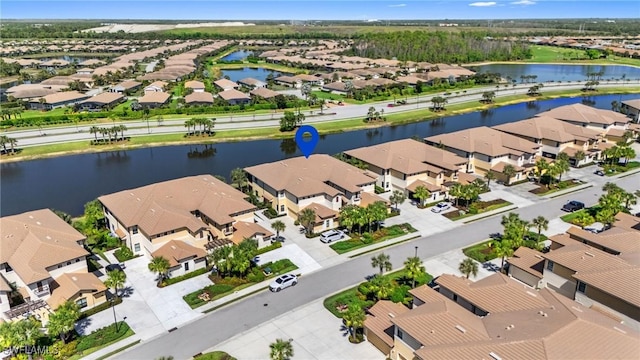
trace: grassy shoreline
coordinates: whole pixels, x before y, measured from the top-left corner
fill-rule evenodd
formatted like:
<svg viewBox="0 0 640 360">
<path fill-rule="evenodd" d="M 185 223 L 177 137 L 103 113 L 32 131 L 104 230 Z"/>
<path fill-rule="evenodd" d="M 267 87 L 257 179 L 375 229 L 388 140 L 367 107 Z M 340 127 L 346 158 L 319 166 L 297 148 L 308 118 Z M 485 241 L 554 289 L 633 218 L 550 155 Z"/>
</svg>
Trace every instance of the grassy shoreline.
<svg viewBox="0 0 640 360">
<path fill-rule="evenodd" d="M 126 143 L 98 146 L 91 146 L 88 140 L 57 144 L 53 144 L 24 148 L 20 154 L 15 156 L 4 156 L 0 159 L 0 163 L 19 161 L 78 154 L 128 150 L 134 149 L 172 145 L 203 144 L 257 140 L 264 139 L 292 139 L 295 132 L 280 132 L 276 126 L 249 129 L 218 131 L 214 137 L 195 137 L 185 138 L 184 133 L 164 134 L 133 137 Z M 496 98 L 495 104 L 480 104 L 477 100 L 448 106 L 445 111 L 435 113 L 427 109 L 414 110 L 386 116 L 388 121 L 377 123 L 363 123 L 364 116 L 360 118 L 344 119 L 333 121 L 313 124 L 321 135 L 391 126 L 403 125 L 473 112 L 486 110 L 531 101 L 532 97 L 525 95 L 512 95 Z M 552 92 L 546 92 L 541 96 L 536 98 L 537 101 L 579 96 L 583 94 L 580 90 L 564 90 Z M 600 89 L 596 95 L 625 94 L 635 94 L 640 93 L 640 87 L 627 86 L 605 89 Z"/>
</svg>

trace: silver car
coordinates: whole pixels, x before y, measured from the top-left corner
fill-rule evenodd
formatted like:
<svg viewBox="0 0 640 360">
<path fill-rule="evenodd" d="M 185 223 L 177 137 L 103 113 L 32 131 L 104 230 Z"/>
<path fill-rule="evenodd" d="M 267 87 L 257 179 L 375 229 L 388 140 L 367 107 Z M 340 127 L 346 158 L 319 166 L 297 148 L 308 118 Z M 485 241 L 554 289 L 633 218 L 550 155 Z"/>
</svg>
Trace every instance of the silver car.
<svg viewBox="0 0 640 360">
<path fill-rule="evenodd" d="M 329 230 L 327 231 L 322 233 L 320 239 L 321 242 L 326 243 L 331 243 L 331 242 L 343 239 L 346 235 L 342 231 L 338 230 Z"/>
<path fill-rule="evenodd" d="M 440 213 L 448 210 L 452 207 L 451 206 L 449 203 L 445 202 L 442 202 L 440 203 L 439 203 L 432 208 L 431 211 L 435 213 Z"/>
<path fill-rule="evenodd" d="M 286 288 L 291 286 L 295 286 L 297 283 L 297 276 L 292 274 L 287 274 L 277 277 L 269 286 L 270 291 L 274 292 L 278 292 Z"/>
</svg>

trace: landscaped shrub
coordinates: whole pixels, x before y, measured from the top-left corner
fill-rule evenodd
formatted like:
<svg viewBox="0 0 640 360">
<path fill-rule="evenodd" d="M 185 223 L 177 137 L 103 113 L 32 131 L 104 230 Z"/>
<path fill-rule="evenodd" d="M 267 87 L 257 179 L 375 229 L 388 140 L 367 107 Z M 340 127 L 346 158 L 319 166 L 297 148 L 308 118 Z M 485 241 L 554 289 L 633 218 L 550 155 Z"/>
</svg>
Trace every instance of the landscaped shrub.
<svg viewBox="0 0 640 360">
<path fill-rule="evenodd" d="M 265 276 L 261 269 L 257 268 L 254 268 L 247 276 L 247 280 L 250 282 L 257 283 L 262 282 L 265 278 Z"/>
<path fill-rule="evenodd" d="M 60 360 L 68 358 L 76 353 L 77 349 L 78 340 L 73 340 L 66 344 L 60 340 L 55 342 L 49 349 L 48 354 L 43 358 L 46 360 Z"/>
<path fill-rule="evenodd" d="M 408 302 L 411 298 L 411 297 L 409 293 L 410 287 L 406 285 L 402 285 L 395 288 L 390 297 L 390 300 L 395 303 L 408 303 Z"/>
<path fill-rule="evenodd" d="M 99 329 L 86 336 L 81 337 L 78 342 L 76 349 L 79 352 L 99 346 L 103 345 L 118 339 L 123 336 L 129 331 L 129 325 L 123 321 Z M 118 327 L 116 332 L 116 325 Z"/>
<path fill-rule="evenodd" d="M 370 233 L 366 232 L 367 233 L 363 233 L 361 237 L 361 241 L 365 244 L 369 244 L 373 243 L 374 239 L 374 238 Z"/>
<path fill-rule="evenodd" d="M 105 310 L 110 308 L 110 307 L 122 303 L 122 298 L 119 297 L 114 300 L 115 304 L 113 305 L 110 303 L 112 302 L 106 302 L 98 305 L 81 313 L 80 318 L 81 319 L 91 316 Z"/>
<path fill-rule="evenodd" d="M 260 249 L 256 250 L 254 254 L 257 255 L 263 254 L 265 253 L 279 248 L 282 247 L 282 243 L 278 241 L 270 245 Z"/>
<path fill-rule="evenodd" d="M 114 255 L 118 261 L 123 262 L 134 258 L 135 256 L 132 250 L 126 246 L 122 246 L 122 247 L 115 251 Z"/>
<path fill-rule="evenodd" d="M 162 287 L 174 284 L 194 277 L 204 274 L 208 272 L 208 268 L 201 268 L 180 276 L 163 280 L 161 284 L 163 286 Z"/>
</svg>

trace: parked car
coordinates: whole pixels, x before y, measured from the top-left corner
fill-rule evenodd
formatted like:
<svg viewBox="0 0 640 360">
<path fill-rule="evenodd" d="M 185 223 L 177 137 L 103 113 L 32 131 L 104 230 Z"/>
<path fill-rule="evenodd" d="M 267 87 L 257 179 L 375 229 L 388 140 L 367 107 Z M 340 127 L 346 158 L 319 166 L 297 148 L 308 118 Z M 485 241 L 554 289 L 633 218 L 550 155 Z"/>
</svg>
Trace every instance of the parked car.
<svg viewBox="0 0 640 360">
<path fill-rule="evenodd" d="M 277 277 L 269 286 L 270 291 L 274 292 L 278 292 L 286 288 L 291 286 L 295 286 L 297 283 L 297 276 L 292 274 L 287 274 Z"/>
<path fill-rule="evenodd" d="M 432 207 L 431 211 L 435 213 L 440 213 L 445 211 L 451 209 L 451 205 L 450 204 L 445 202 L 441 202 Z"/>
<path fill-rule="evenodd" d="M 580 210 L 584 208 L 586 208 L 585 207 L 584 203 L 577 201 L 568 201 L 562 208 L 562 210 L 568 212 L 572 212 Z"/>
<path fill-rule="evenodd" d="M 344 238 L 345 236 L 344 232 L 343 232 L 339 230 L 330 230 L 322 233 L 320 238 L 321 242 L 326 243 L 330 243 Z"/>
<path fill-rule="evenodd" d="M 606 225 L 600 222 L 596 222 L 584 228 L 585 231 L 587 231 L 591 232 L 595 234 L 602 232 L 607 229 Z"/>
<path fill-rule="evenodd" d="M 604 176 L 605 174 L 603 170 L 597 170 L 593 173 L 599 176 Z"/>
</svg>

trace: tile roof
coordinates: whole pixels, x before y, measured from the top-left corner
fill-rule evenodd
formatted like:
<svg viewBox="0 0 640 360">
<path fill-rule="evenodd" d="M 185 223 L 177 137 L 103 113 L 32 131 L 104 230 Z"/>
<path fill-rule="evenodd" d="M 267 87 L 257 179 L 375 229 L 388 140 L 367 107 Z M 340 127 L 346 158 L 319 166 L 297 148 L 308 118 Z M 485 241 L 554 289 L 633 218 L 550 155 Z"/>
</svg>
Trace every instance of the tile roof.
<svg viewBox="0 0 640 360">
<path fill-rule="evenodd" d="M 138 103 L 142 104 L 147 103 L 156 103 L 163 104 L 170 100 L 171 96 L 171 94 L 163 92 L 148 92 L 138 99 Z"/>
<path fill-rule="evenodd" d="M 537 139 L 545 139 L 563 143 L 572 142 L 575 140 L 585 141 L 598 139 L 600 134 L 598 131 L 569 123 L 558 119 L 547 116 L 538 116 L 529 119 L 495 126 L 492 128 L 517 136 L 527 137 Z"/>
<path fill-rule="evenodd" d="M 437 192 L 442 190 L 441 186 L 440 186 L 426 182 L 422 180 L 416 180 L 406 187 L 406 190 L 413 192 L 415 192 L 418 187 L 421 186 L 425 187 L 429 192 Z"/>
<path fill-rule="evenodd" d="M 216 81 L 213 83 L 223 89 L 232 88 L 236 88 L 239 86 L 236 82 L 226 79 L 220 79 Z"/>
<path fill-rule="evenodd" d="M 211 103 L 211 105 L 214 101 L 213 96 L 211 93 L 207 92 L 194 92 L 190 94 L 185 96 L 184 99 L 187 104 L 195 102 L 202 103 Z"/>
<path fill-rule="evenodd" d="M 576 272 L 582 272 L 599 270 L 620 269 L 626 269 L 631 267 L 631 264 L 617 256 L 608 253 L 574 240 L 574 243 L 570 243 L 558 249 L 549 252 L 543 255 L 544 258 Z"/>
<path fill-rule="evenodd" d="M 63 92 L 59 92 L 47 95 L 42 97 L 46 104 L 55 104 L 59 103 L 66 102 L 80 101 L 88 98 L 89 96 L 76 91 L 67 91 Z"/>
<path fill-rule="evenodd" d="M 207 253 L 203 249 L 195 247 L 181 240 L 170 240 L 152 253 L 152 257 L 165 257 L 169 262 L 171 268 L 179 266 L 183 260 L 192 259 L 198 259 L 206 257 Z"/>
<path fill-rule="evenodd" d="M 323 205 L 313 202 L 304 209 L 312 209 L 315 214 L 315 223 L 318 224 L 322 223 L 326 219 L 337 217 L 339 213 Z"/>
<path fill-rule="evenodd" d="M 628 123 L 630 119 L 623 114 L 609 110 L 597 109 L 580 103 L 576 104 L 561 106 L 536 115 L 537 116 L 547 116 L 567 121 L 578 122 L 584 124 L 588 124 L 611 125 L 615 123 Z"/>
<path fill-rule="evenodd" d="M 124 90 L 128 90 L 142 85 L 142 83 L 140 82 L 129 80 L 125 81 L 124 81 L 114 86 L 113 88 L 123 88 Z"/>
<path fill-rule="evenodd" d="M 265 85 L 265 82 L 254 78 L 245 78 L 238 81 L 239 84 L 243 84 L 251 86 Z"/>
<path fill-rule="evenodd" d="M 524 153 L 535 154 L 541 146 L 519 137 L 496 130 L 488 127 L 482 126 L 444 134 L 432 136 L 425 139 L 429 144 L 437 144 L 441 143 L 449 147 L 470 153 L 478 153 L 490 156 L 515 155 L 519 156 Z"/>
<path fill-rule="evenodd" d="M 619 253 L 629 253 L 640 252 L 640 231 L 633 229 L 626 229 L 622 227 L 616 227 L 616 226 L 597 234 L 572 226 L 567 231 L 567 233 L 571 238 L 579 241 L 586 240 L 590 242 Z"/>
<path fill-rule="evenodd" d="M 525 247 L 520 247 L 514 252 L 513 257 L 507 259 L 506 262 L 525 271 L 530 274 L 535 276 L 541 280 L 543 276 L 544 259 L 541 252 Z"/>
<path fill-rule="evenodd" d="M 260 87 L 250 91 L 250 95 L 261 97 L 267 99 L 272 98 L 279 95 L 279 93 L 275 91 L 265 88 Z"/>
<path fill-rule="evenodd" d="M 640 266 L 632 266 L 634 267 L 606 270 L 601 270 L 578 272 L 573 275 L 573 277 L 587 284 L 616 297 L 623 300 L 636 307 L 636 312 L 640 306 Z"/>
<path fill-rule="evenodd" d="M 239 221 L 233 224 L 234 229 L 233 238 L 233 243 L 239 244 L 245 239 L 253 239 L 256 235 L 260 235 L 266 238 L 273 236 L 275 234 L 258 224 L 253 222 Z"/>
<path fill-rule="evenodd" d="M 125 97 L 123 95 L 118 93 L 112 92 L 106 92 L 90 97 L 82 102 L 81 104 L 84 103 L 110 104 L 117 101 L 121 100 Z"/>
<path fill-rule="evenodd" d="M 228 89 L 230 90 L 225 90 L 218 93 L 218 96 L 227 101 L 232 100 L 249 100 L 251 99 L 249 95 L 240 91 L 233 89 Z"/>
<path fill-rule="evenodd" d="M 79 293 L 97 293 L 107 290 L 106 286 L 92 273 L 65 273 L 55 279 L 53 284 L 51 285 L 52 291 L 51 296 L 46 302 L 54 309 Z"/>
<path fill-rule="evenodd" d="M 244 200 L 246 195 L 210 175 L 197 175 L 153 184 L 102 196 L 98 198 L 107 209 L 127 228 L 136 225 L 149 236 L 160 234 L 168 231 L 185 228 L 193 232 L 208 227 L 205 223 L 193 215 L 192 211 L 198 210 L 219 225 L 228 224 L 234 222 L 233 215 L 255 210 L 255 206 Z"/>
<path fill-rule="evenodd" d="M 324 194 L 333 197 L 342 193 L 331 184 L 353 193 L 361 191 L 361 186 L 375 183 L 376 178 L 364 171 L 325 154 L 315 154 L 308 158 L 302 157 L 291 158 L 276 162 L 263 164 L 246 168 L 245 171 L 259 179 L 272 188 L 279 191 L 286 190 L 298 198 L 315 195 Z"/>
<path fill-rule="evenodd" d="M 205 87 L 204 83 L 199 81 L 193 80 L 185 82 L 184 87 L 187 88 L 200 89 L 204 89 Z"/>
<path fill-rule="evenodd" d="M 405 313 L 410 310 L 402 304 L 386 300 L 380 300 L 368 310 L 368 314 L 364 323 L 364 327 L 376 335 L 389 346 L 392 347 L 394 342 L 393 337 L 393 325 L 391 320 L 397 316 Z"/>
</svg>

